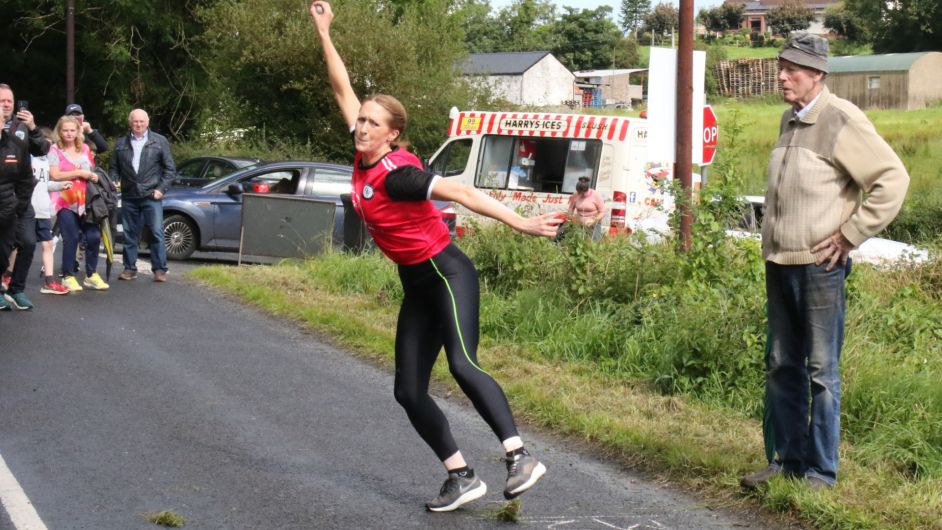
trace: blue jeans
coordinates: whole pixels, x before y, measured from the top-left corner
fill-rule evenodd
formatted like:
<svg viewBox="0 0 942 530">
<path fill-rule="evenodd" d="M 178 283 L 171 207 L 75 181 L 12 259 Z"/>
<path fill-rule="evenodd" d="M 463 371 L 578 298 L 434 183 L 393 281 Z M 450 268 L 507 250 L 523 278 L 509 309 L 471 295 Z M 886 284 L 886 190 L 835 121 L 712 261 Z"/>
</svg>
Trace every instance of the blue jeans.
<svg viewBox="0 0 942 530">
<path fill-rule="evenodd" d="M 837 481 L 838 452 L 840 436 L 840 384 L 839 363 L 844 334 L 845 308 L 845 279 L 850 274 L 850 259 L 845 266 L 837 266 L 828 273 L 823 265 L 782 265 L 766 262 L 766 281 L 769 327 L 766 381 L 774 448 L 778 458 L 773 463 L 780 465 L 786 474 L 812 476 L 833 485 Z"/>
<path fill-rule="evenodd" d="M 145 227 L 149 230 L 150 242 L 150 259 L 153 272 L 161 271 L 167 272 L 166 252 L 163 235 L 163 214 L 161 201 L 147 198 L 122 199 L 122 219 L 124 236 L 123 255 L 123 265 L 125 270 L 137 272 L 136 264 L 138 253 L 138 246 L 142 231 Z"/>
<path fill-rule="evenodd" d="M 77 272 L 77 250 L 79 244 L 84 244 L 86 276 L 90 276 L 96 272 L 101 240 L 101 233 L 98 225 L 91 223 L 86 223 L 84 218 L 79 218 L 76 213 L 68 209 L 62 208 L 57 214 L 57 218 L 63 243 L 61 272 L 63 276 L 74 276 Z"/>
</svg>

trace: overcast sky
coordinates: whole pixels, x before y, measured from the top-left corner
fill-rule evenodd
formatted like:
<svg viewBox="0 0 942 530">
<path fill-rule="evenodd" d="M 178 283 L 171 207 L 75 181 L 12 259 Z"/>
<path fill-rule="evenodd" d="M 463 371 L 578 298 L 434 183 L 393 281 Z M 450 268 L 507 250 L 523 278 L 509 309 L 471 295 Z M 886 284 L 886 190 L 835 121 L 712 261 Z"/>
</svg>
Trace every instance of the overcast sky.
<svg viewBox="0 0 942 530">
<path fill-rule="evenodd" d="M 558 12 L 562 12 L 564 7 L 567 6 L 579 9 L 595 9 L 604 5 L 612 6 L 613 20 L 616 24 L 619 24 L 619 15 L 621 0 L 549 0 L 558 7 L 557 8 Z M 694 0 L 694 17 L 702 7 L 711 7 L 722 4 L 722 0 Z M 509 6 L 513 0 L 490 0 L 491 5 L 494 10 Z M 651 0 L 651 4 L 652 8 L 662 0 Z M 679 0 L 670 0 L 675 6 L 679 6 Z"/>
</svg>

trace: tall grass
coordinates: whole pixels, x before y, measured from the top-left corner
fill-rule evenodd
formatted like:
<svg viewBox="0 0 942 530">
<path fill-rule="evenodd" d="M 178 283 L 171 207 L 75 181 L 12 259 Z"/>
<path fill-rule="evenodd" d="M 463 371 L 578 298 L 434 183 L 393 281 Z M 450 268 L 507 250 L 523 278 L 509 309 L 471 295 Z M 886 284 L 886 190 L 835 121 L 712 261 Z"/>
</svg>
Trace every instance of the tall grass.
<svg viewBox="0 0 942 530">
<path fill-rule="evenodd" d="M 900 215 L 887 230 L 887 237 L 908 242 L 926 243 L 935 240 L 942 232 L 942 161 L 942 105 L 926 109 L 910 111 L 892 110 L 879 110 L 865 111 L 877 130 L 899 155 L 912 178 L 906 202 Z M 753 100 L 728 100 L 714 105 L 719 118 L 720 132 L 717 163 L 733 160 L 743 173 L 744 189 L 747 193 L 761 195 L 765 192 L 769 157 L 778 133 L 779 120 L 786 107 L 777 96 Z M 742 135 L 734 149 L 729 148 L 724 129 L 735 119 L 742 128 Z"/>
</svg>

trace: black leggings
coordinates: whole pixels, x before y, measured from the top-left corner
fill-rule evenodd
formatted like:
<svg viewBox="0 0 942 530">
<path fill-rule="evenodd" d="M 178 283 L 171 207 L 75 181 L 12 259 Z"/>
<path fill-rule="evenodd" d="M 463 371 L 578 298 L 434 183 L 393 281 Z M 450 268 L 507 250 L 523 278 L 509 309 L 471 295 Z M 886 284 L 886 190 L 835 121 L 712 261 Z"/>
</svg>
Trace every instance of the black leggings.
<svg viewBox="0 0 942 530">
<path fill-rule="evenodd" d="M 478 365 L 476 356 L 479 334 L 479 287 L 477 273 L 472 262 L 452 243 L 432 259 L 414 265 L 399 266 L 399 274 L 404 290 L 404 298 L 398 318 L 395 350 L 396 354 L 395 398 L 405 409 L 412 424 L 423 439 L 443 462 L 458 451 L 447 420 L 428 392 L 431 371 L 440 350 L 444 346 L 451 373 L 477 410 L 501 441 L 518 435 L 505 394 L 497 382 Z"/>
</svg>

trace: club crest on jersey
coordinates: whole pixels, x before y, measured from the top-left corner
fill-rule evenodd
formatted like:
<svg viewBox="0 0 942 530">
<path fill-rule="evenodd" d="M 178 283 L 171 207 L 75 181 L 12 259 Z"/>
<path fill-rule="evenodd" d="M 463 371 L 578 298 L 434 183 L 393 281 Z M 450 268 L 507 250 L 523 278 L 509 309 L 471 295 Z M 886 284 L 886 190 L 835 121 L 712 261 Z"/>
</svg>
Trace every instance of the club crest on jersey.
<svg viewBox="0 0 942 530">
<path fill-rule="evenodd" d="M 365 185 L 363 189 L 363 195 L 364 199 L 368 200 L 372 198 L 374 195 L 374 191 L 373 187 L 369 185 Z"/>
</svg>

